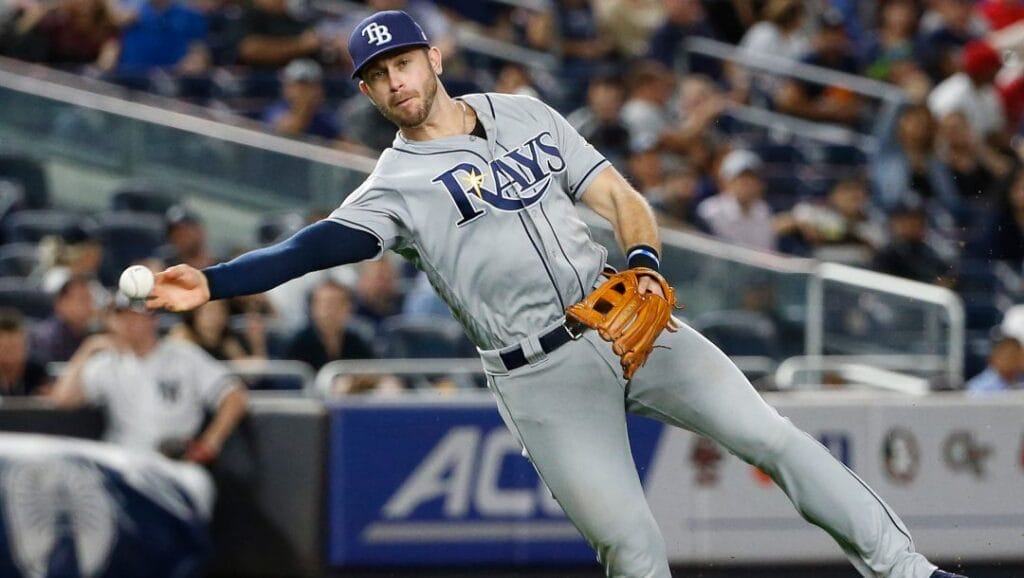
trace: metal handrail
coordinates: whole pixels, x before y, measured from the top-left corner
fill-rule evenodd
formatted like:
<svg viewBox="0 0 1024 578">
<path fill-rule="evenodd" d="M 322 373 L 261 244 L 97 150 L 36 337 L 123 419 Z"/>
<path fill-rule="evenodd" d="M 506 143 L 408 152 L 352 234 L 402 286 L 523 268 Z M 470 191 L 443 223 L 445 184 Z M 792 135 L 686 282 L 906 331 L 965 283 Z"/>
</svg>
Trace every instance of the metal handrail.
<svg viewBox="0 0 1024 578">
<path fill-rule="evenodd" d="M 954 292 L 946 288 L 834 263 L 821 263 L 816 266 L 808 287 L 808 309 L 806 322 L 805 347 L 808 356 L 822 356 L 824 342 L 824 283 L 831 282 L 868 289 L 874 291 L 940 306 L 946 314 L 949 327 L 946 356 L 946 372 L 951 383 L 960 383 L 963 377 L 966 324 L 962 299 Z"/>
<path fill-rule="evenodd" d="M 853 145 L 868 153 L 876 153 L 887 136 L 898 111 L 906 101 L 903 91 L 893 86 L 879 81 L 773 55 L 757 54 L 727 43 L 699 37 L 690 37 L 685 44 L 685 52 L 689 55 L 695 54 L 714 58 L 775 75 L 799 78 L 806 81 L 824 85 L 840 85 L 852 91 L 881 101 L 882 107 L 875 116 L 874 127 L 871 134 L 865 134 L 836 124 L 810 122 L 790 116 L 745 106 L 736 106 L 732 112 L 735 117 L 753 124 L 772 129 L 782 128 L 803 137 L 831 144 Z"/>
<path fill-rule="evenodd" d="M 797 61 L 792 59 L 771 55 L 754 53 L 730 44 L 706 38 L 691 36 L 686 42 L 686 51 L 725 60 L 749 68 L 799 78 L 824 85 L 837 84 L 856 92 L 882 100 L 901 102 L 905 99 L 901 90 L 891 85 L 871 79 Z"/>
<path fill-rule="evenodd" d="M 855 372 L 859 383 L 919 396 L 928 391 L 928 383 L 925 379 L 903 373 L 898 370 L 921 372 L 944 372 L 948 363 L 942 356 L 936 355 L 807 355 L 790 357 L 779 364 L 774 374 L 774 384 L 781 390 L 788 390 L 795 387 L 797 373 L 810 371 L 815 373 L 832 370 L 845 370 Z M 865 372 L 875 371 L 868 375 L 865 379 Z"/>
<path fill-rule="evenodd" d="M 366 173 L 371 172 L 377 161 L 373 158 L 278 136 L 260 129 L 247 127 L 243 119 L 232 117 L 230 123 L 204 118 L 207 110 L 186 105 L 178 101 L 151 95 L 144 97 L 145 102 L 127 100 L 112 94 L 116 87 L 97 81 L 87 81 L 75 75 L 7 58 L 0 57 L 0 86 L 7 89 L 139 121 L 145 123 L 167 127 L 215 139 Z"/>
</svg>

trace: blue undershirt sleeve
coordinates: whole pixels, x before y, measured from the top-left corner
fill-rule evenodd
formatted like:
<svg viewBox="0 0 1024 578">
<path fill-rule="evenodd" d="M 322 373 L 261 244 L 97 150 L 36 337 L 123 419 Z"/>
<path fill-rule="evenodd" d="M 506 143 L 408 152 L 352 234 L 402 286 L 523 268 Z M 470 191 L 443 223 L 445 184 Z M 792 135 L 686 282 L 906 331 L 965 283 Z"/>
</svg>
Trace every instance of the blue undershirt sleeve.
<svg viewBox="0 0 1024 578">
<path fill-rule="evenodd" d="M 368 232 L 349 227 L 335 221 L 324 220 L 307 226 L 286 240 L 276 244 L 246 253 L 228 262 L 219 264 L 203 269 L 208 281 L 212 300 L 261 293 L 307 273 L 345 264 L 354 263 L 372 258 L 382 250 L 376 237 Z"/>
</svg>

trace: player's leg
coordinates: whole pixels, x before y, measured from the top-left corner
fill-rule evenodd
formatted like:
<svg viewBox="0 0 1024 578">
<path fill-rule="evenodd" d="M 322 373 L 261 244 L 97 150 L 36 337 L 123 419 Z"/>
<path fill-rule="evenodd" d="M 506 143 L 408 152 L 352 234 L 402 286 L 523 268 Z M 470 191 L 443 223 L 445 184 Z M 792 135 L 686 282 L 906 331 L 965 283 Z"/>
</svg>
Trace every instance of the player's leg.
<svg viewBox="0 0 1024 578">
<path fill-rule="evenodd" d="M 836 459 L 821 445 L 767 405 L 736 366 L 720 350 L 691 328 L 683 326 L 678 333 L 664 333 L 658 343 L 671 349 L 654 352 L 629 385 L 628 400 L 630 410 L 699 433 L 717 441 L 737 456 L 767 472 L 786 493 L 804 518 L 824 529 L 837 540 L 861 575 L 895 578 L 928 578 L 936 567 L 914 551 L 913 543 L 905 526 L 891 509 L 868 486 Z"/>
<path fill-rule="evenodd" d="M 663 539 L 647 504 L 628 444 L 622 386 L 616 378 L 612 368 L 596 351 L 594 343 L 581 339 L 557 350 L 537 366 L 521 368 L 505 375 L 489 375 L 488 381 L 507 425 L 525 447 L 531 461 L 559 504 L 594 549 L 608 576 L 626 578 L 670 578 Z"/>
</svg>

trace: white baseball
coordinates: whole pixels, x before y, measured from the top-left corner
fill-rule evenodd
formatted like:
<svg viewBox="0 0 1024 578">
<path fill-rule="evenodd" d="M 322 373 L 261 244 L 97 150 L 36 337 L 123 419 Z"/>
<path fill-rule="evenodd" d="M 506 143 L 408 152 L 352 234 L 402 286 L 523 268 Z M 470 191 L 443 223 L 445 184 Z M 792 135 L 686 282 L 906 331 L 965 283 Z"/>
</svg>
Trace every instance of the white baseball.
<svg viewBox="0 0 1024 578">
<path fill-rule="evenodd" d="M 152 289 L 154 284 L 154 275 L 150 269 L 141 265 L 135 265 L 127 268 L 121 275 L 119 281 L 119 290 L 131 299 L 142 299 L 147 297 Z"/>
</svg>

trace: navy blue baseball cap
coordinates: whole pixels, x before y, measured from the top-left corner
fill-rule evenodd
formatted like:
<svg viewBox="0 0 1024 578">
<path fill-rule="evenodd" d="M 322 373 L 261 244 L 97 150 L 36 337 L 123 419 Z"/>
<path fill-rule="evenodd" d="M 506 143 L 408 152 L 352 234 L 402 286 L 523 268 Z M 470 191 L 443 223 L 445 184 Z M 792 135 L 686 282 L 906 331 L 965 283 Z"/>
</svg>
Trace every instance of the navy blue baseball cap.
<svg viewBox="0 0 1024 578">
<path fill-rule="evenodd" d="M 373 59 L 393 50 L 416 46 L 429 46 L 429 41 L 419 24 L 405 12 L 393 10 L 378 12 L 361 21 L 353 30 L 348 43 L 348 49 L 353 62 L 354 69 L 352 77 L 357 78 L 361 70 Z"/>
</svg>

